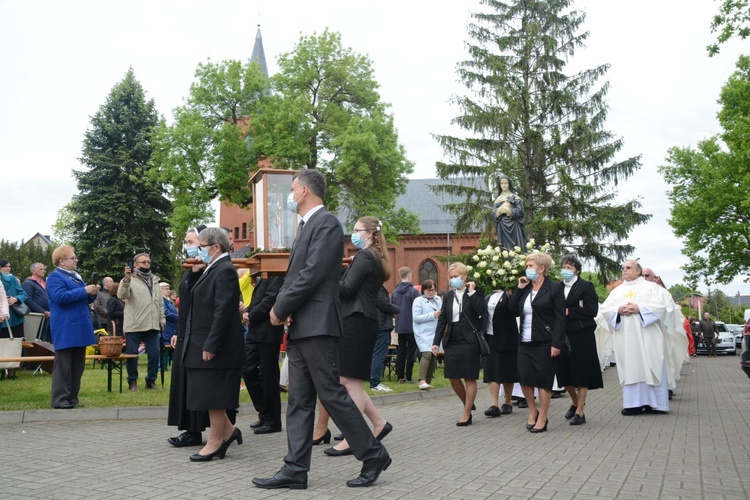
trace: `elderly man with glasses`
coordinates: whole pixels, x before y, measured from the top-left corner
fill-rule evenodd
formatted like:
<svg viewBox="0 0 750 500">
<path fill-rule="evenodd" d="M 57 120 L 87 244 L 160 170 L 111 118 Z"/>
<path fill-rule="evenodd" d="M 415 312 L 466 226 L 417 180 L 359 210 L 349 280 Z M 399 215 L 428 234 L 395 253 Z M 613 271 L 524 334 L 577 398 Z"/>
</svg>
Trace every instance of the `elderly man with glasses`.
<svg viewBox="0 0 750 500">
<path fill-rule="evenodd" d="M 145 253 L 140 253 L 134 256 L 134 270 L 126 265 L 124 269 L 124 277 L 121 281 L 117 293 L 118 298 L 124 301 L 124 321 L 123 328 L 126 339 L 126 353 L 137 354 L 141 342 L 143 342 L 148 358 L 148 365 L 146 379 L 146 389 L 157 389 L 156 382 L 160 352 L 159 341 L 160 333 L 166 322 L 164 310 L 158 277 L 150 270 L 151 262 L 149 254 Z M 129 389 L 133 391 L 138 390 L 137 383 L 139 376 L 137 359 L 128 359 L 127 366 Z"/>
<path fill-rule="evenodd" d="M 683 358 L 687 350 L 687 339 L 682 330 L 683 316 L 667 290 L 645 279 L 640 264 L 633 260 L 628 260 L 622 264 L 623 284 L 613 289 L 600 308 L 600 317 L 612 335 L 618 375 L 623 393 L 623 415 L 636 415 L 644 413 L 667 413 L 669 409 L 669 390 L 675 388 Z"/>
</svg>

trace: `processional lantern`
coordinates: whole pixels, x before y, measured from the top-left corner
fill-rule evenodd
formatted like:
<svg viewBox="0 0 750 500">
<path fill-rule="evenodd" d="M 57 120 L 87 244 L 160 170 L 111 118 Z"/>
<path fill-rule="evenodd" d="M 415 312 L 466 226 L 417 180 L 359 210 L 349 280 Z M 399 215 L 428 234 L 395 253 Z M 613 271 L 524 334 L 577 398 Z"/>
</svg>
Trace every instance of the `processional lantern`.
<svg viewBox="0 0 750 500">
<path fill-rule="evenodd" d="M 283 170 L 267 168 L 261 168 L 251 177 L 253 197 L 254 235 L 254 247 L 264 252 L 268 252 L 291 248 L 295 235 L 298 222 L 298 215 L 287 208 L 287 199 L 290 192 L 295 170 Z"/>
</svg>

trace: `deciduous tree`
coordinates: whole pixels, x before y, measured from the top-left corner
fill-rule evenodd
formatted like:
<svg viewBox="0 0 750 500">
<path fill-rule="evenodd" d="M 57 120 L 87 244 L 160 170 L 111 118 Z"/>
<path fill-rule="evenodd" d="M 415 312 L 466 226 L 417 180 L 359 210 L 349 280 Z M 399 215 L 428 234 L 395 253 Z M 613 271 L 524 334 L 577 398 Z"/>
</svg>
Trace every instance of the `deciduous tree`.
<svg viewBox="0 0 750 500">
<path fill-rule="evenodd" d="M 750 34 L 750 1 L 746 0 L 723 0 L 718 12 L 713 18 L 711 24 L 711 31 L 718 33 L 716 42 L 706 47 L 710 57 L 720 53 L 720 45 L 732 38 L 736 36 L 743 40 L 747 38 Z"/>
</svg>

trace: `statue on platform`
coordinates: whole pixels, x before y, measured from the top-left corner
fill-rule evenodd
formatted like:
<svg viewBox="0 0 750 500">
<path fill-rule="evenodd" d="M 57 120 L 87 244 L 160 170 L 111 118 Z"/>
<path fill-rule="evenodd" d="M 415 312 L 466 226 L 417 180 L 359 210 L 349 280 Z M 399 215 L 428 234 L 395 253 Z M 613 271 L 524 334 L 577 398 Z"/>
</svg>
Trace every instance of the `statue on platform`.
<svg viewBox="0 0 750 500">
<path fill-rule="evenodd" d="M 499 195 L 495 200 L 493 208 L 493 215 L 497 225 L 497 239 L 499 245 L 508 249 L 512 249 L 517 246 L 524 249 L 526 245 L 526 239 L 524 223 L 524 211 L 523 200 L 517 195 L 515 190 L 509 177 L 505 175 L 500 175 L 498 186 Z"/>
</svg>

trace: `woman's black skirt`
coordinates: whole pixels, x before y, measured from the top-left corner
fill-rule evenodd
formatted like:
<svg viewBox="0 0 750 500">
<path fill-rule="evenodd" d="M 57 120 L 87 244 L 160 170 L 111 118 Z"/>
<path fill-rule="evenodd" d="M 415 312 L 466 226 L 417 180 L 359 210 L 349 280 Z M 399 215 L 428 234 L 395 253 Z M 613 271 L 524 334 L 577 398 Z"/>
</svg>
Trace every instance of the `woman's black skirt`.
<svg viewBox="0 0 750 500">
<path fill-rule="evenodd" d="M 570 386 L 579 387 L 586 387 L 590 389 L 603 388 L 603 381 L 596 343 L 595 327 L 575 331 L 568 335 L 571 351 L 563 350 L 560 357 L 557 373 L 557 380 L 560 387 Z"/>
<path fill-rule="evenodd" d="M 488 383 L 493 382 L 500 383 L 514 383 L 518 382 L 518 353 L 516 350 L 510 351 L 496 351 L 493 344 L 490 341 L 490 354 L 484 358 L 483 382 Z"/>
<path fill-rule="evenodd" d="M 225 409 L 235 409 L 239 407 L 239 398 L 241 375 L 241 368 L 223 370 L 219 369 L 202 369 L 186 368 L 187 397 L 187 409 L 194 411 Z"/>
<path fill-rule="evenodd" d="M 480 351 L 478 343 L 467 343 L 463 335 L 459 330 L 459 325 L 454 325 L 448 343 L 444 347 L 444 358 L 445 362 L 444 377 L 450 379 L 471 379 L 475 380 L 479 378 L 480 364 Z"/>
<path fill-rule="evenodd" d="M 518 367 L 519 383 L 523 386 L 537 387 L 541 389 L 552 390 L 558 362 L 558 357 L 551 358 L 551 342 L 521 342 L 518 353 Z"/>
<path fill-rule="evenodd" d="M 344 318 L 343 322 L 344 328 L 344 333 L 340 343 L 340 376 L 369 381 L 371 368 L 373 352 L 378 333 L 378 325 L 377 320 L 368 318 L 360 313 L 354 313 Z"/>
</svg>

